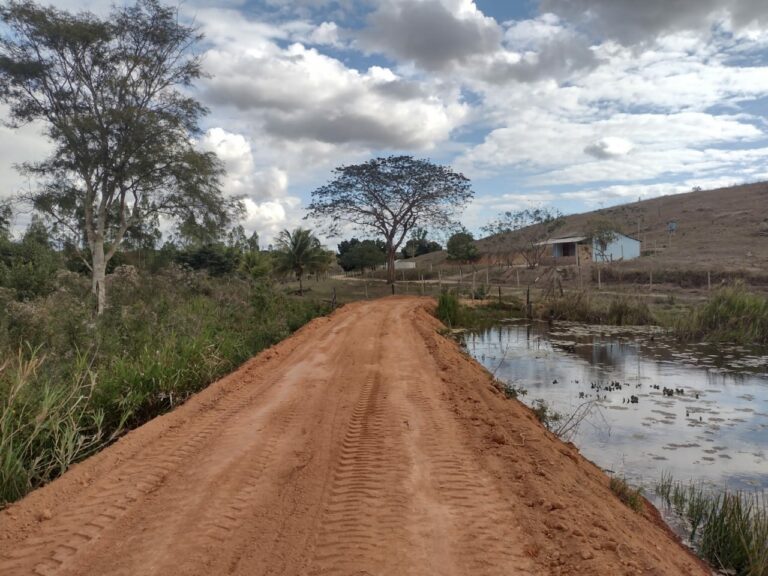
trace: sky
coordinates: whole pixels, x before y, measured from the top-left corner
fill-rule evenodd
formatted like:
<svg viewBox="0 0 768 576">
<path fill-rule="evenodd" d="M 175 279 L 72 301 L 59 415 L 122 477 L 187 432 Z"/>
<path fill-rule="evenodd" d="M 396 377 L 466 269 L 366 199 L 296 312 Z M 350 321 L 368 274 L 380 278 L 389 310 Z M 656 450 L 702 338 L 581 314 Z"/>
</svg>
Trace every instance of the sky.
<svg viewBox="0 0 768 576">
<path fill-rule="evenodd" d="M 207 76 L 192 89 L 210 111 L 197 138 L 199 147 L 216 152 L 226 165 L 225 193 L 245 197 L 247 213 L 242 225 L 249 231 L 257 231 L 265 245 L 282 229 L 301 225 L 312 190 L 331 179 L 333 167 L 400 152 L 451 166 L 471 179 L 476 198 L 462 216 L 462 223 L 475 232 L 501 211 L 548 205 L 569 214 L 656 196 L 768 179 L 768 2 L 761 0 L 224 0 L 213 2 L 190 0 L 180 5 L 181 18 L 194 21 L 206 37 L 199 47 Z M 0 126 L 0 197 L 31 185 L 14 172 L 13 164 L 43 158 L 49 148 L 37 125 L 14 130 Z M 62 9 L 108 13 L 110 0 L 59 0 L 51 4 Z"/>
</svg>

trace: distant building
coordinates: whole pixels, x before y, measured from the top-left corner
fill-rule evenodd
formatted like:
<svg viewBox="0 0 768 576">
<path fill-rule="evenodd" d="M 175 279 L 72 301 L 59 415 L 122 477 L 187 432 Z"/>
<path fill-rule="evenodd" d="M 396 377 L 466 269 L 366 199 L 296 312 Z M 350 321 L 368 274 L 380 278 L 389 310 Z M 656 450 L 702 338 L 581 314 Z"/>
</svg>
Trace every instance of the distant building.
<svg viewBox="0 0 768 576">
<path fill-rule="evenodd" d="M 603 246 L 596 240 L 591 241 L 587 236 L 574 236 L 551 239 L 540 244 L 553 247 L 550 255 L 555 259 L 572 258 L 578 264 L 591 261 L 600 262 L 609 262 L 639 258 L 641 250 L 641 242 L 636 239 L 618 232 L 614 232 L 614 239 Z"/>
<path fill-rule="evenodd" d="M 395 260 L 395 269 L 397 270 L 416 269 L 416 262 L 412 260 L 404 260 L 398 259 L 400 260 Z"/>
</svg>

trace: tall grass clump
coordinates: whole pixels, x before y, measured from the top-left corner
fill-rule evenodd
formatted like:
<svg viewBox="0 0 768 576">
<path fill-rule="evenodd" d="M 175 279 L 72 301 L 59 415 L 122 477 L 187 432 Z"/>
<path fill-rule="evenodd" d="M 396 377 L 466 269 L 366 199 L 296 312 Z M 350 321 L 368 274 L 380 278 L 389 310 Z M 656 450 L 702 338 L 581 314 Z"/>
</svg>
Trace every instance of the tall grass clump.
<svg viewBox="0 0 768 576">
<path fill-rule="evenodd" d="M 566 320 L 591 324 L 628 325 L 649 325 L 655 323 L 655 319 L 647 303 L 642 299 L 624 296 L 608 297 L 596 297 L 588 292 L 571 292 L 560 297 L 541 302 L 536 309 L 536 314 L 539 318 L 551 320 Z"/>
<path fill-rule="evenodd" d="M 38 350 L 28 349 L 5 361 L 0 368 L 0 503 L 18 499 L 31 489 L 65 472 L 71 464 L 101 447 L 107 438 L 103 423 L 103 412 L 91 409 L 89 405 L 95 385 L 94 373 L 90 371 L 86 358 L 78 357 L 72 371 L 78 375 L 71 381 L 55 383 L 40 378 L 44 361 Z"/>
<path fill-rule="evenodd" d="M 7 360 L 0 365 L 0 508 L 65 472 L 71 464 L 86 457 L 129 430 L 173 408 L 262 349 L 282 340 L 309 320 L 325 312 L 325 306 L 315 301 L 289 297 L 271 286 L 236 277 L 215 278 L 203 273 L 172 267 L 154 274 L 143 274 L 129 268 L 108 276 L 112 304 L 100 317 L 93 317 L 87 279 L 72 273 L 61 273 L 54 292 L 25 302 L 13 300 L 0 307 L 0 349 Z"/>
<path fill-rule="evenodd" d="M 683 340 L 706 339 L 716 341 L 726 341 L 742 343 L 768 344 L 768 298 L 748 291 L 743 285 L 720 289 L 704 304 L 696 308 L 693 313 L 677 320 L 674 329 L 677 335 Z"/>
<path fill-rule="evenodd" d="M 740 576 L 768 576 L 768 504 L 765 493 L 755 492 L 736 492 L 727 490 L 717 493 L 708 492 L 700 485 L 675 482 L 669 474 L 663 475 L 656 487 L 656 492 L 667 507 L 671 508 L 689 527 L 689 539 L 703 558 L 719 569 L 730 571 Z"/>
<path fill-rule="evenodd" d="M 459 323 L 460 304 L 458 297 L 453 293 L 449 291 L 445 291 L 440 294 L 436 311 L 436 317 L 448 327 L 456 327 Z"/>
</svg>

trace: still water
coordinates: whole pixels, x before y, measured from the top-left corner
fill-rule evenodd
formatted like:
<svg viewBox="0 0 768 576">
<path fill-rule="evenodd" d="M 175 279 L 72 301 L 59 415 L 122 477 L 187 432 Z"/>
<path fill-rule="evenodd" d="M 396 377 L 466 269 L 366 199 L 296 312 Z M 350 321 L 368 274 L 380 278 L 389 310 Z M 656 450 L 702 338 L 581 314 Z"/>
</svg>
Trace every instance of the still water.
<svg viewBox="0 0 768 576">
<path fill-rule="evenodd" d="M 467 350 L 500 380 L 528 392 L 519 399 L 531 406 L 536 399 L 544 399 L 555 411 L 568 415 L 585 402 L 592 402 L 589 414 L 571 438 L 585 456 L 603 468 L 625 477 L 633 483 L 651 488 L 664 470 L 676 478 L 738 489 L 768 488 L 768 350 L 695 344 L 682 347 L 657 329 L 579 325 L 572 323 L 540 323 L 512 322 L 477 333 L 465 335 Z"/>
</svg>

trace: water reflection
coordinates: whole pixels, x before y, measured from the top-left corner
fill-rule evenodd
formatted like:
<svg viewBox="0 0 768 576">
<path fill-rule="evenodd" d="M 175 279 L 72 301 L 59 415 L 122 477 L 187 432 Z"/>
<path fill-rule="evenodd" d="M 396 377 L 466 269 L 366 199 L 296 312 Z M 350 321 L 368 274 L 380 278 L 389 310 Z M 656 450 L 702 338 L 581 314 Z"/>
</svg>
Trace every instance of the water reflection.
<svg viewBox="0 0 768 576">
<path fill-rule="evenodd" d="M 570 413 L 585 401 L 595 401 L 595 408 L 573 439 L 585 455 L 603 468 L 620 473 L 635 482 L 651 486 L 665 469 L 680 479 L 695 479 L 721 486 L 726 483 L 733 488 L 768 487 L 768 358 L 759 352 L 741 347 L 719 348 L 698 344 L 679 348 L 659 331 L 564 324 L 525 323 L 503 325 L 465 336 L 469 352 L 505 382 L 529 390 L 521 399 L 530 405 L 535 399 L 543 399 L 560 413 Z"/>
</svg>

